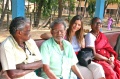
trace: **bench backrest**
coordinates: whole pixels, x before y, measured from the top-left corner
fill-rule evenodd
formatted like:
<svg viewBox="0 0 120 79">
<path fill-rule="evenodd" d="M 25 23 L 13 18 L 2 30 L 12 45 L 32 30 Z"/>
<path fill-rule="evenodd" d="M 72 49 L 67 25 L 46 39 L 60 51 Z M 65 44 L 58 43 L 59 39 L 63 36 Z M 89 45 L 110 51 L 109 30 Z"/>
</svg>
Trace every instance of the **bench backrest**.
<svg viewBox="0 0 120 79">
<path fill-rule="evenodd" d="M 36 45 L 37 43 L 38 48 L 40 48 L 40 47 L 45 40 L 41 39 L 35 39 Z"/>
<path fill-rule="evenodd" d="M 118 36 L 120 35 L 120 31 L 117 31 L 113 32 L 108 32 L 104 33 L 107 37 L 112 47 L 114 48 L 116 44 Z M 38 47 L 42 46 L 40 45 L 46 40 L 41 39 L 35 39 L 35 41 Z"/>
<path fill-rule="evenodd" d="M 117 40 L 118 36 L 120 35 L 120 31 L 115 31 L 117 32 L 106 32 L 105 34 L 107 37 L 109 41 L 109 42 L 113 48 L 115 47 Z"/>
</svg>

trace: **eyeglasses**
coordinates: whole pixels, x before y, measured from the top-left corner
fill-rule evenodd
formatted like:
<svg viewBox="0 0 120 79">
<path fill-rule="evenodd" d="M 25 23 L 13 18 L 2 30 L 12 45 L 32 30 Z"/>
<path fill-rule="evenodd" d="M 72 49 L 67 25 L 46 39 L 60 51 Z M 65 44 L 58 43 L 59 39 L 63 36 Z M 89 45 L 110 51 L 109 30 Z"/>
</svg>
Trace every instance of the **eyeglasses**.
<svg viewBox="0 0 120 79">
<path fill-rule="evenodd" d="M 102 25 L 102 23 L 100 22 L 96 22 L 93 24 L 98 25 Z"/>
<path fill-rule="evenodd" d="M 61 32 L 59 33 L 64 33 L 65 30 L 57 30 L 53 29 L 51 30 L 55 33 Z"/>
</svg>

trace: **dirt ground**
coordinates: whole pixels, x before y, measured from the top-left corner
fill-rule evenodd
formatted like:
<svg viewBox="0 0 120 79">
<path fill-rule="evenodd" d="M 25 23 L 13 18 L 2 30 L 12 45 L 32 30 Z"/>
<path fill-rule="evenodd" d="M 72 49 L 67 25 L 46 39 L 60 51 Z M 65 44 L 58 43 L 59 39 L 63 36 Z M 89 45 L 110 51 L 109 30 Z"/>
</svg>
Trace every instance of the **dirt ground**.
<svg viewBox="0 0 120 79">
<path fill-rule="evenodd" d="M 42 33 L 49 32 L 49 29 L 41 29 L 39 30 L 34 28 L 34 29 L 31 30 L 31 38 L 36 39 L 40 39 L 40 36 Z M 0 42 L 1 42 L 6 39 L 6 37 L 10 35 L 8 30 L 6 29 L 0 29 Z"/>
<path fill-rule="evenodd" d="M 42 33 L 49 32 L 49 29 L 47 28 L 43 28 L 39 29 L 33 28 L 31 31 L 31 38 L 36 39 L 40 39 L 40 36 Z M 10 35 L 8 30 L 6 29 L 0 29 L 0 42 L 2 42 L 5 38 L 6 40 L 6 37 Z M 120 31 L 120 27 L 115 27 L 111 29 L 113 30 L 112 31 Z M 110 31 L 108 31 L 107 28 L 108 27 L 103 27 L 102 30 L 103 32 L 112 32 Z M 90 31 L 90 26 L 83 26 L 85 27 L 83 28 L 88 30 L 89 29 Z"/>
</svg>

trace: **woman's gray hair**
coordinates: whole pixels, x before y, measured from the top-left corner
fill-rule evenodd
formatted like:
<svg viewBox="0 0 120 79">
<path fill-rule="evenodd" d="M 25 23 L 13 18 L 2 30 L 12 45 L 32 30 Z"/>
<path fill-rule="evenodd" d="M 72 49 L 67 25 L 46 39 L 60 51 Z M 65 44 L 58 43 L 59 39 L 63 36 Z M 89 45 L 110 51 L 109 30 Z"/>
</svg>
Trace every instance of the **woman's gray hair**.
<svg viewBox="0 0 120 79">
<path fill-rule="evenodd" d="M 61 18 L 57 18 L 57 19 L 53 21 L 50 25 L 50 28 L 53 29 L 56 23 L 57 24 L 63 24 L 65 29 L 66 29 L 67 26 L 65 21 Z"/>
<path fill-rule="evenodd" d="M 10 25 L 9 30 L 9 31 L 11 35 L 15 35 L 17 30 L 23 30 L 28 22 L 29 24 L 30 22 L 30 20 L 24 17 L 17 17 L 13 19 Z"/>
</svg>

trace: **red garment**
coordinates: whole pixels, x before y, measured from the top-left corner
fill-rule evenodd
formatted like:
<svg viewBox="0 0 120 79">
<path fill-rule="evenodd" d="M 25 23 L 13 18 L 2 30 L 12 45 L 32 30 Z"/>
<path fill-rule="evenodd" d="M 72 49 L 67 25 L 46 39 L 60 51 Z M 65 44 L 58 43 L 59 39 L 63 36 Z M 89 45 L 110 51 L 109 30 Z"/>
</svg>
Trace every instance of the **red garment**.
<svg viewBox="0 0 120 79">
<path fill-rule="evenodd" d="M 109 65 L 111 64 L 109 64 L 105 61 L 101 60 L 103 61 L 98 60 L 100 61 L 96 60 L 95 61 L 100 64 L 101 64 L 105 72 L 106 79 L 120 79 L 120 62 L 117 58 L 117 54 L 113 49 L 109 43 L 107 38 L 104 34 L 100 32 L 97 38 L 96 37 L 95 45 L 96 53 L 101 54 L 101 55 L 106 57 L 109 58 L 111 54 L 113 54 L 115 58 L 114 63 L 115 66 L 114 69 Z"/>
<path fill-rule="evenodd" d="M 76 56 L 78 55 L 78 52 L 75 52 Z"/>
</svg>

